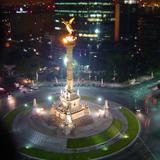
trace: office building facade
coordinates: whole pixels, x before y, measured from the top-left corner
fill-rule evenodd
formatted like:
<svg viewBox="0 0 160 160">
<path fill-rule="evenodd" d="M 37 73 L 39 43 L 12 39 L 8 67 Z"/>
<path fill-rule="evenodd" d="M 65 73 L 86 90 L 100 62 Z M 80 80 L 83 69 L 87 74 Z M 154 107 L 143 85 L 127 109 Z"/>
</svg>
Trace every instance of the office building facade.
<svg viewBox="0 0 160 160">
<path fill-rule="evenodd" d="M 66 29 L 65 28 L 61 22 L 62 18 L 66 20 L 70 19 L 71 17 L 75 17 L 75 27 L 77 32 L 77 36 L 81 39 L 89 39 L 92 41 L 99 39 L 101 40 L 106 39 L 111 39 L 113 38 L 114 30 L 114 2 L 109 0 L 99 0 L 101 1 L 93 0 L 79 0 L 81 1 L 75 0 L 55 0 L 55 25 L 54 30 L 55 28 L 56 33 L 62 33 Z"/>
</svg>

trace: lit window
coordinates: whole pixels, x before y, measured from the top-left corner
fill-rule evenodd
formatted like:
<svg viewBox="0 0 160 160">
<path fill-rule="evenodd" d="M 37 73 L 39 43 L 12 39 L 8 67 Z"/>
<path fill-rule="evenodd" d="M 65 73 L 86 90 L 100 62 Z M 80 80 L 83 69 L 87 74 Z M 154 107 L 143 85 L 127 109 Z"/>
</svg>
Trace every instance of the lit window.
<svg viewBox="0 0 160 160">
<path fill-rule="evenodd" d="M 60 21 L 56 19 L 55 22 L 60 22 Z"/>
<path fill-rule="evenodd" d="M 55 27 L 55 30 L 61 30 L 61 28 L 59 27 Z"/>
</svg>

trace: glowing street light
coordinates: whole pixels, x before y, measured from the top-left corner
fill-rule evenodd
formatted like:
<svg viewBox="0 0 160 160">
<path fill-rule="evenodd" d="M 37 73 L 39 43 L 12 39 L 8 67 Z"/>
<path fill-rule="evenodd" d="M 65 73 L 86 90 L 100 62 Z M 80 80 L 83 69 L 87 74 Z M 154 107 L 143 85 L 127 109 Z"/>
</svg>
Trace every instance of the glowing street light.
<svg viewBox="0 0 160 160">
<path fill-rule="evenodd" d="M 105 116 L 104 115 L 104 110 L 100 109 L 99 110 L 98 116 L 101 117 Z"/>
<path fill-rule="evenodd" d="M 66 67 L 68 60 L 68 59 L 66 55 L 63 59 L 64 64 Z"/>
<path fill-rule="evenodd" d="M 97 100 L 99 102 L 103 101 L 102 100 L 102 97 L 98 97 Z"/>
<path fill-rule="evenodd" d="M 125 139 L 129 138 L 130 137 L 126 134 L 124 134 L 123 137 Z"/>
<path fill-rule="evenodd" d="M 27 105 L 25 102 L 24 107 L 28 107 L 28 103 Z"/>
<path fill-rule="evenodd" d="M 68 60 L 67 56 L 64 56 L 63 58 L 63 62 L 65 66 L 67 66 Z M 72 62 L 73 67 L 77 67 L 78 65 L 77 61 L 73 59 L 73 64 Z"/>
<path fill-rule="evenodd" d="M 35 113 L 38 115 L 42 115 L 46 114 L 46 110 L 45 112 L 44 108 L 35 108 Z"/>
<path fill-rule="evenodd" d="M 137 109 L 136 112 L 140 113 L 142 111 L 139 109 Z"/>
<path fill-rule="evenodd" d="M 31 144 L 28 144 L 24 147 L 27 149 L 33 148 L 32 147 L 32 145 Z"/>
<path fill-rule="evenodd" d="M 102 150 L 107 151 L 108 149 L 108 147 L 106 146 L 102 148 Z"/>
<path fill-rule="evenodd" d="M 99 34 L 100 32 L 100 30 L 96 28 L 95 31 L 96 34 Z"/>
<path fill-rule="evenodd" d="M 15 97 L 11 96 L 13 95 L 8 95 L 7 99 L 7 103 L 10 109 L 14 109 L 16 105 L 16 101 Z"/>
<path fill-rule="evenodd" d="M 50 102 L 53 98 L 52 96 L 48 96 L 47 98 Z"/>
</svg>

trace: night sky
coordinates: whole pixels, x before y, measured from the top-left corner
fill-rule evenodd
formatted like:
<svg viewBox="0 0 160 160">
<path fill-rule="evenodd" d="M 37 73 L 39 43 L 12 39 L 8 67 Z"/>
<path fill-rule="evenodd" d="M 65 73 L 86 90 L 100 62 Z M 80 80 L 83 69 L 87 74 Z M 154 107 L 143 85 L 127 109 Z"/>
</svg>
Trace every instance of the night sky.
<svg viewBox="0 0 160 160">
<path fill-rule="evenodd" d="M 27 4 L 28 3 L 32 5 L 32 4 L 39 3 L 51 3 L 54 1 L 52 0 L 6 0 L 8 1 L 4 0 L 1 0 L 1 4 L 4 5 L 16 5 L 14 6 L 19 5 Z"/>
</svg>

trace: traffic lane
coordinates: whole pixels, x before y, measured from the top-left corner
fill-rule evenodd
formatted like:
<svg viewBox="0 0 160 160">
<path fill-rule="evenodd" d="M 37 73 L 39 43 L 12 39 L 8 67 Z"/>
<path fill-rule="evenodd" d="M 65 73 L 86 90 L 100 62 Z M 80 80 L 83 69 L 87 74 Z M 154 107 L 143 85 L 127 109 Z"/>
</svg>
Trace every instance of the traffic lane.
<svg viewBox="0 0 160 160">
<path fill-rule="evenodd" d="M 102 97 L 103 100 L 107 99 L 113 101 L 114 101 L 123 105 L 125 105 L 129 106 L 130 110 L 134 108 L 134 101 L 132 97 L 128 92 L 122 90 L 116 89 L 112 89 L 114 90 L 104 88 L 86 87 L 78 87 L 75 89 L 79 89 L 80 95 L 83 95 L 97 97 Z M 18 107 L 25 103 L 33 101 L 34 98 L 38 99 L 42 99 L 43 97 L 44 101 L 48 96 L 56 93 L 60 93 L 61 88 L 64 88 L 62 87 L 43 87 L 38 90 L 34 90 L 33 92 L 29 93 L 23 93 L 17 92 L 13 93 L 14 98 L 15 96 L 16 103 L 16 107 Z M 9 107 L 8 105 L 8 101 L 7 97 L 4 97 L 0 102 L 0 108 L 1 112 L 3 115 L 14 108 Z M 103 102 L 104 104 L 104 101 Z"/>
</svg>

